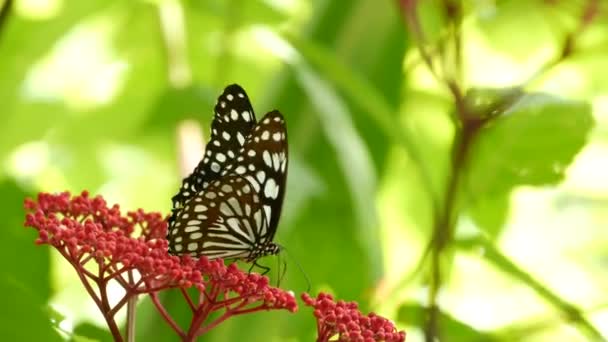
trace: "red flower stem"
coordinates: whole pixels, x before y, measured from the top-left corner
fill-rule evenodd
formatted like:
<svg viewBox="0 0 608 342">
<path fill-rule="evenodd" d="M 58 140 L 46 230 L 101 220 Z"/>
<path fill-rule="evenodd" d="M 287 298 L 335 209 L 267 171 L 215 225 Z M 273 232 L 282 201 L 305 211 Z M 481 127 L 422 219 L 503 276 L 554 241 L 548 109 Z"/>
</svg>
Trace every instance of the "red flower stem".
<svg viewBox="0 0 608 342">
<path fill-rule="evenodd" d="M 128 290 L 130 289 L 125 289 L 126 293 L 118 303 L 112 308 L 107 313 L 113 316 L 133 297 L 137 295 L 136 294 L 130 291 Z"/>
<path fill-rule="evenodd" d="M 209 331 L 227 319 L 231 317 L 242 313 L 246 313 L 250 312 L 257 311 L 263 308 L 264 306 L 257 307 L 239 311 L 238 309 L 244 307 L 249 303 L 244 302 L 232 309 L 227 309 L 222 316 L 217 319 L 209 324 L 205 326 L 200 327 L 197 332 L 195 336 L 199 336 Z"/>
<path fill-rule="evenodd" d="M 89 261 L 93 258 L 92 257 L 89 253 L 89 255 L 83 254 L 77 259 L 80 265 L 81 264 L 83 266 Z"/>
<path fill-rule="evenodd" d="M 122 342 L 123 340 L 119 329 L 114 319 L 114 316 L 108 314 L 109 306 L 106 298 L 104 301 L 103 297 L 105 294 L 105 283 L 99 280 L 99 277 L 95 277 L 94 280 L 99 288 L 101 300 L 97 295 L 82 271 L 84 269 L 73 263 L 66 253 L 65 249 L 61 249 L 57 248 L 67 261 L 69 261 L 75 269 L 77 274 L 88 293 L 100 310 L 104 317 L 113 337 L 116 342 Z M 100 268 L 100 275 L 101 273 L 101 266 Z"/>
<path fill-rule="evenodd" d="M 202 300 L 203 296 L 199 297 L 200 306 L 194 313 L 189 329 L 186 341 L 194 341 L 201 333 L 202 325 L 212 311 L 216 310 L 216 303 L 215 299 L 219 295 L 220 291 L 220 286 L 212 286 L 209 292 L 210 292 L 208 296 L 205 290 L 202 293 L 207 300 Z"/>
<path fill-rule="evenodd" d="M 109 302 L 107 294 L 107 282 L 108 281 L 104 280 L 103 274 L 105 267 L 103 267 L 103 264 L 100 264 L 99 271 L 99 277 L 101 280 L 97 282 L 100 292 L 101 306 L 100 308 L 115 340 L 115 341 L 122 342 L 123 340 L 119 329 L 114 319 L 114 314 Z"/>
<path fill-rule="evenodd" d="M 182 288 L 180 288 L 180 291 L 184 297 L 188 304 L 192 312 L 196 312 L 196 308 L 192 301 L 192 300 L 186 289 Z"/>
<path fill-rule="evenodd" d="M 91 286 L 89 282 L 86 278 L 83 273 L 80 272 L 81 268 L 79 268 L 77 264 L 72 263 L 66 254 L 64 249 L 57 248 L 57 249 L 64 258 L 69 261 L 69 263 L 73 266 L 76 271 L 77 274 L 84 286 L 86 290 L 99 308 L 101 309 L 101 303 L 99 300 L 95 291 Z"/>
<path fill-rule="evenodd" d="M 99 279 L 96 275 L 89 271 L 85 269 L 83 264 L 80 264 L 80 269 L 84 275 L 85 275 L 93 280 L 93 281 L 98 282 L 99 280 Z"/>
<path fill-rule="evenodd" d="M 171 317 L 159 300 L 157 292 L 150 292 L 149 295 L 158 312 L 160 313 L 163 318 L 178 335 L 179 335 L 183 340 L 186 336 L 184 332 L 179 326 Z"/>
</svg>

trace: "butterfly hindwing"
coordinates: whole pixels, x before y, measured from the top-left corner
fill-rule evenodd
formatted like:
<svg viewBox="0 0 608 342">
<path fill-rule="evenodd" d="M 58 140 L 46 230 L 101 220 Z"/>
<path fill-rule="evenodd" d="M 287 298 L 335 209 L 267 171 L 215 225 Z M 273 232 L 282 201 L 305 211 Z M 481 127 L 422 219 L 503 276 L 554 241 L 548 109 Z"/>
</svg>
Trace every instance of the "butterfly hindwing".
<svg viewBox="0 0 608 342">
<path fill-rule="evenodd" d="M 200 193 L 190 200 L 179 213 L 175 225 L 169 230 L 169 250 L 175 254 L 186 253 L 196 256 L 204 255 L 211 259 L 216 258 L 237 258 L 246 259 L 257 244 L 266 241 L 261 235 L 267 230 L 268 224 L 265 219 L 259 197 L 247 180 L 237 175 L 229 175 L 211 183 L 204 192 Z"/>
</svg>

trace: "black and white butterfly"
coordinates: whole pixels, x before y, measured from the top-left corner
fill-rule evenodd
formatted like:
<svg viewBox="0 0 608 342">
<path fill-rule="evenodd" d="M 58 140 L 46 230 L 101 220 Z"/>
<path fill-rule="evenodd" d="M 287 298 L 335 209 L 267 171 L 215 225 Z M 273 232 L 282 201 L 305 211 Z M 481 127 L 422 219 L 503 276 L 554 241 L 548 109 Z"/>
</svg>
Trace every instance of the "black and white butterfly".
<svg viewBox="0 0 608 342">
<path fill-rule="evenodd" d="M 239 86 L 234 84 L 227 87 L 219 97 L 215 109 L 215 114 L 211 127 L 211 138 L 206 147 L 205 155 L 192 174 L 185 178 L 179 191 L 172 199 L 173 207 L 168 230 L 169 252 L 173 254 L 189 254 L 196 257 L 203 255 L 209 258 L 238 259 L 253 263 L 260 257 L 279 253 L 280 247 L 273 240 L 278 224 L 285 192 L 288 160 L 287 135 L 284 117 L 277 111 L 268 112 L 258 123 L 246 92 Z"/>
</svg>

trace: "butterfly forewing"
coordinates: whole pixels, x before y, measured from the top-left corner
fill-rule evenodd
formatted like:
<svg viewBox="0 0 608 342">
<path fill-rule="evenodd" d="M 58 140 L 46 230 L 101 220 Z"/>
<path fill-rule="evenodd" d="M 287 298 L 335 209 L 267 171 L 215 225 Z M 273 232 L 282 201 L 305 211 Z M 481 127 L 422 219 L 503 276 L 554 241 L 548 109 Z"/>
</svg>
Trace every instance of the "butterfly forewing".
<svg viewBox="0 0 608 342">
<path fill-rule="evenodd" d="M 229 86 L 220 97 L 216 106 L 216 116 L 212 125 L 212 139 L 207 146 L 208 152 L 193 174 L 184 180 L 184 187 L 174 199 L 174 211 L 169 223 L 169 251 L 174 254 L 204 255 L 210 258 L 233 258 L 253 261 L 261 256 L 278 253 L 279 248 L 272 241 L 277 228 L 285 192 L 288 158 L 287 135 L 284 117 L 277 111 L 268 112 L 257 124 L 245 93 L 240 87 Z M 246 112 L 251 114 L 250 120 L 237 120 L 232 108 L 228 110 L 221 104 L 236 100 L 240 92 L 243 96 L 239 113 L 243 119 Z M 191 184 L 200 184 L 200 187 L 191 188 Z M 222 163 L 213 164 L 221 159 Z"/>
<path fill-rule="evenodd" d="M 234 84 L 225 88 L 224 92 L 220 95 L 215 106 L 211 132 L 211 138 L 206 147 L 205 155 L 190 175 L 183 180 L 182 185 L 178 193 L 172 198 L 174 211 L 182 207 L 185 202 L 204 189 L 212 181 L 219 178 L 220 172 L 235 159 L 238 152 L 242 147 L 255 125 L 256 121 L 254 112 L 246 93 L 240 86 Z M 176 218 L 173 214 L 171 221 Z"/>
</svg>

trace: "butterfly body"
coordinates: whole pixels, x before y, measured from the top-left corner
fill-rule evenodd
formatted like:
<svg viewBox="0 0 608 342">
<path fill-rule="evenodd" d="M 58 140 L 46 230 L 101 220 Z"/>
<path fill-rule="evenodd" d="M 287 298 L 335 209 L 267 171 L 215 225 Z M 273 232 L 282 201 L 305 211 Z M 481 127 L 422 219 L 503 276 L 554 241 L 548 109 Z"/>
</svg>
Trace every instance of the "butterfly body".
<svg viewBox="0 0 608 342">
<path fill-rule="evenodd" d="M 184 179 L 179 192 L 172 198 L 173 207 L 168 230 L 169 252 L 173 254 L 189 254 L 196 257 L 203 255 L 209 258 L 238 259 L 251 262 L 262 256 L 279 253 L 280 247 L 273 240 L 279 221 L 285 190 L 288 162 L 287 135 L 284 118 L 278 111 L 269 112 L 258 122 L 244 90 L 236 84 L 227 87 L 218 99 L 211 129 L 212 133 L 203 158 L 192 174 Z"/>
</svg>

